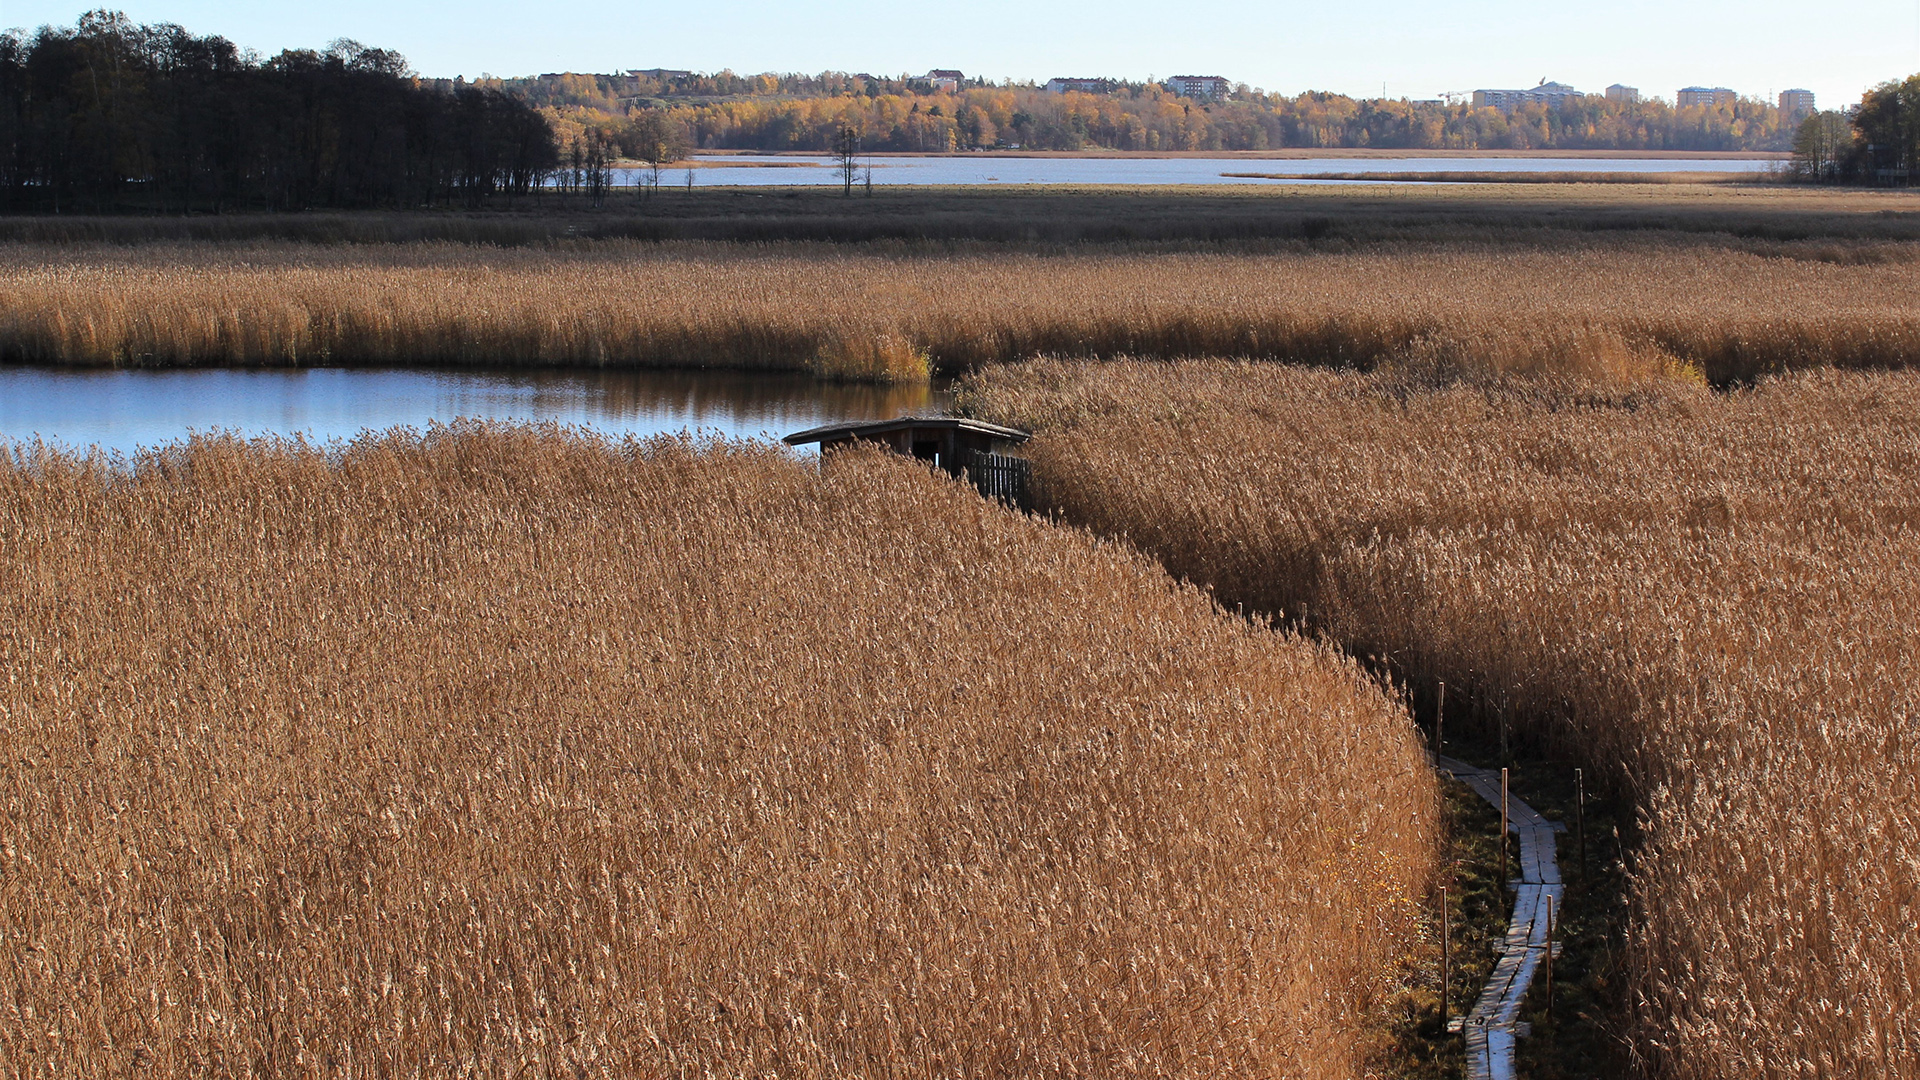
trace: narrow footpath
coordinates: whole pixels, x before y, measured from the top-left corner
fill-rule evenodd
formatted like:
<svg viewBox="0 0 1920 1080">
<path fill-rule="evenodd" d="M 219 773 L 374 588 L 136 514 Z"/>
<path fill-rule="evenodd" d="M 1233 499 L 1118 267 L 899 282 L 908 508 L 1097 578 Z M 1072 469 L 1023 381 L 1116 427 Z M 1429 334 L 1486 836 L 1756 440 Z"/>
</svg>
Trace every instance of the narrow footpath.
<svg viewBox="0 0 1920 1080">
<path fill-rule="evenodd" d="M 1492 974 L 1469 1015 L 1464 1020 L 1468 1080 L 1514 1080 L 1515 1041 L 1530 1031 L 1517 1017 L 1537 971 L 1546 959 L 1564 891 L 1556 856 L 1555 833 L 1567 831 L 1564 824 L 1549 821 L 1509 792 L 1506 798 L 1508 829 L 1519 837 L 1519 876 L 1506 883 L 1515 893 L 1512 917 Z M 1464 783 L 1498 809 L 1502 802 L 1501 773 L 1485 770 L 1436 754 L 1434 769 Z M 916 423 L 993 428 L 991 434 L 1028 438 L 1025 432 L 954 418 L 918 421 L 905 417 L 895 422 L 848 426 L 847 431 L 911 426 Z M 1024 499 L 1028 477 L 1023 471 L 1016 481 L 973 482 L 982 494 L 1017 506 Z M 822 440 L 840 434 L 840 428 L 814 428 L 788 436 L 786 442 Z"/>
<path fill-rule="evenodd" d="M 1526 994 L 1550 947 L 1549 909 L 1557 920 L 1563 898 L 1563 885 L 1556 857 L 1555 832 L 1565 831 L 1565 825 L 1549 821 L 1510 794 L 1507 799 L 1509 828 L 1519 838 L 1519 876 L 1508 883 L 1515 891 L 1513 914 L 1492 975 L 1463 1025 L 1466 1041 L 1469 1080 L 1513 1080 L 1515 1039 L 1527 1033 L 1517 1019 Z M 1436 770 L 1464 783 L 1497 808 L 1501 800 L 1500 772 L 1480 769 L 1447 757 L 1436 757 Z"/>
</svg>

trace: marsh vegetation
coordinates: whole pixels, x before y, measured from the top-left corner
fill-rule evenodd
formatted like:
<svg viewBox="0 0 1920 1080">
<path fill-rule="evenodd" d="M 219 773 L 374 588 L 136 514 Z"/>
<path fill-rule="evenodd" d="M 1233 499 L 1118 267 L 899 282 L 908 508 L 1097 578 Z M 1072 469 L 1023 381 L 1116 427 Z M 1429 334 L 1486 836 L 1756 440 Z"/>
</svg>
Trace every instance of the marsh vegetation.
<svg viewBox="0 0 1920 1080">
<path fill-rule="evenodd" d="M 972 412 L 1039 431 L 1029 449 L 1047 508 L 1097 536 L 1010 514 L 904 462 L 849 456 L 821 474 L 763 446 L 605 442 L 556 431 L 462 428 L 332 449 L 206 440 L 142 457 L 131 469 L 31 451 L 0 463 L 0 728 L 13 751 L 0 776 L 5 926 L 16 938 L 0 1052 L 70 1072 L 343 1069 L 346 1059 L 419 1074 L 460 1058 L 528 1070 L 739 1074 L 1061 1073 L 1346 1076 L 1377 1069 L 1432 1004 L 1431 885 L 1450 839 L 1403 702 L 1344 656 L 1391 676 L 1422 716 L 1445 680 L 1460 733 L 1582 767 L 1625 825 L 1621 863 L 1594 871 L 1631 906 L 1581 923 L 1571 961 L 1596 1026 L 1554 1037 L 1681 1080 L 1916 1072 L 1915 700 L 1920 441 L 1920 204 L 1913 195 L 1722 184 L 1560 184 L 1378 191 L 924 192 L 869 198 L 663 192 L 644 213 L 559 206 L 518 214 L 0 222 L 0 359 L 93 365 L 417 364 L 788 369 L 879 381 L 962 371 Z M 1484 922 L 1500 886 L 1477 868 L 1473 909 Z M 1405 1058 L 1444 1072 L 1449 1050 Z"/>
<path fill-rule="evenodd" d="M 78 243 L 91 230 L 165 232 L 139 222 L 11 223 L 18 241 L 0 247 L 0 360 L 89 365 L 436 364 L 481 366 L 702 367 L 803 370 L 839 377 L 909 381 L 1037 355 L 1160 358 L 1215 355 L 1352 368 L 1410 367 L 1628 375 L 1680 372 L 1722 383 L 1802 367 L 1905 367 L 1920 357 L 1920 287 L 1909 273 L 1917 249 L 1877 212 L 1920 210 L 1910 195 L 1762 192 L 1751 199 L 1724 188 L 1663 203 L 1648 187 L 1612 199 L 1580 187 L 1564 197 L 1537 196 L 1498 220 L 1473 198 L 1404 191 L 1325 219 L 1272 192 L 1238 196 L 1114 196 L 1102 212 L 1119 222 L 1128 206 L 1152 207 L 1132 227 L 1184 238 L 1070 243 L 894 239 L 845 243 L 543 239 L 531 232 L 512 245 L 482 242 L 329 243 L 241 238 Z M 936 194 L 912 216 L 895 203 L 856 220 L 883 232 L 991 222 L 995 206 L 1037 216 L 1058 208 L 1057 229 L 1093 228 L 1089 199 L 1071 196 L 958 197 L 950 217 Z M 819 199 L 791 211 L 769 210 L 739 222 L 777 236 L 845 226 Z M 394 220 L 411 228 L 554 229 L 562 220 L 531 217 L 517 225 L 462 218 Z M 1624 233 L 1609 224 L 1622 207 L 1671 212 L 1676 227 Z M 1247 224 L 1256 239 L 1221 240 L 1197 226 L 1218 208 L 1212 231 Z M 1741 224 L 1757 207 L 1774 212 L 1768 232 Z M 206 225 L 208 229 L 269 229 L 274 219 Z M 726 219 L 695 216 L 678 220 L 696 232 Z M 1262 222 L 1292 237 L 1257 239 Z M 322 237 L 324 219 L 300 225 Z"/>
<path fill-rule="evenodd" d="M 1636 1018 L 1632 1048 L 1664 1076 L 1705 1078 L 1831 1074 L 1911 1075 L 1916 1066 L 1916 824 L 1911 793 L 1920 777 L 1910 671 L 1919 657 L 1920 383 L 1913 374 L 1799 374 L 1726 394 L 1667 380 L 1358 375 L 1229 362 L 1078 364 L 1047 362 L 993 370 L 972 383 L 972 407 L 987 417 L 1040 429 L 1029 446 L 1044 504 L 1100 534 L 1124 538 L 1228 602 L 1296 619 L 1409 680 L 1430 700 L 1441 680 L 1464 706 L 1450 723 L 1580 764 L 1637 806 L 1644 832 L 1628 863 L 1627 988 L 1616 1003 Z"/>
<path fill-rule="evenodd" d="M 143 457 L 129 472 L 47 453 L 0 462 L 0 918 L 8 950 L 0 968 L 0 1058 L 19 1076 L 382 1074 L 694 1076 L 1363 1075 L 1434 867 L 1440 801 L 1403 706 L 1331 647 L 1235 618 L 1126 548 L 1015 514 L 900 458 L 844 454 L 826 474 L 766 445 L 603 441 L 549 429 L 459 428 L 368 437 L 340 450 L 204 439 Z"/>
</svg>

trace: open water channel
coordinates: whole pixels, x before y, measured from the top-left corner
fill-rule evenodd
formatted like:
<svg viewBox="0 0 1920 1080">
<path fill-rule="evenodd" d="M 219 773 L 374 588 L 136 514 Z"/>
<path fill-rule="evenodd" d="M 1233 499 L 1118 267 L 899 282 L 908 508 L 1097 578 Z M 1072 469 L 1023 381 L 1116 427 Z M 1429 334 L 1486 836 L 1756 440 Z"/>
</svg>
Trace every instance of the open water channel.
<svg viewBox="0 0 1920 1080">
<path fill-rule="evenodd" d="M 1027 157 L 978 154 L 949 156 L 876 156 L 860 159 L 861 183 L 870 164 L 874 185 L 1111 185 L 1166 186 L 1298 183 L 1339 184 L 1381 183 L 1377 180 L 1321 179 L 1279 181 L 1229 175 L 1254 173 L 1312 177 L 1317 174 L 1391 173 L 1416 180 L 1421 173 L 1494 172 L 1656 173 L 1680 172 L 1758 174 L 1779 163 L 1765 158 L 1672 159 L 1668 158 L 1482 157 L 1340 157 L 1297 159 L 1184 157 L 1180 158 Z M 695 186 L 838 185 L 841 181 L 833 160 L 825 156 L 759 154 L 698 157 L 694 170 L 665 168 L 659 179 L 663 186 L 684 185 L 690 173 Z M 642 170 L 615 169 L 615 183 L 625 185 L 642 181 Z"/>
<path fill-rule="evenodd" d="M 831 382 L 796 374 L 725 371 L 469 371 L 343 368 L 243 370 L 90 370 L 0 367 L 0 448 L 39 439 L 73 451 L 90 447 L 123 454 L 184 439 L 192 433 L 298 436 L 323 442 L 403 425 L 417 429 L 462 418 L 575 425 L 616 436 L 694 432 L 739 437 L 778 437 L 807 427 L 844 420 L 884 418 L 950 407 L 947 391 L 923 386 L 889 387 Z"/>
</svg>

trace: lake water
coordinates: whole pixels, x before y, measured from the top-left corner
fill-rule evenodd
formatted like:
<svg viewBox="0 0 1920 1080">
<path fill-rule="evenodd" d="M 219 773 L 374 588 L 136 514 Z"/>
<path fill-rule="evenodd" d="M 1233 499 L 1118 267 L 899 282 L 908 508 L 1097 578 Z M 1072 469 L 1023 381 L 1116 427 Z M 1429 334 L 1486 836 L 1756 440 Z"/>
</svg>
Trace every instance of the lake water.
<svg viewBox="0 0 1920 1080">
<path fill-rule="evenodd" d="M 546 421 L 582 426 L 613 435 L 706 432 L 736 437 L 778 437 L 810 426 L 847 420 L 878 419 L 949 408 L 950 396 L 942 389 L 835 383 L 795 374 L 704 371 L 489 372 L 389 369 L 78 371 L 66 369 L 0 368 L 0 444 L 41 439 L 75 450 L 91 446 L 124 453 L 181 439 L 192 433 L 220 430 L 249 435 L 303 435 L 318 441 L 349 438 L 364 430 L 406 426 L 418 429 L 467 417 L 519 422 Z"/>
<path fill-rule="evenodd" d="M 464 417 L 580 425 L 614 435 L 705 431 L 737 437 L 777 436 L 818 424 L 947 409 L 947 394 L 938 390 L 829 383 L 801 375 L 707 371 L 495 372 L 371 369 L 84 371 L 0 367 L 0 444 L 39 438 L 68 447 L 128 452 L 208 431 L 306 436 L 323 442 L 396 426 L 420 427 Z M 1758 172 L 1772 163 L 1761 159 L 1684 160 L 1600 158 L 1337 158 L 1289 160 L 1236 158 L 1033 158 L 956 156 L 872 158 L 874 184 L 1079 184 L 1166 185 L 1279 182 L 1227 178 L 1226 172 L 1316 173 L 1497 171 Z M 716 165 L 692 171 L 697 185 L 764 186 L 838 183 L 828 157 L 751 155 L 709 158 Z M 685 171 L 665 173 L 663 183 L 683 183 Z M 620 183 L 633 183 L 637 172 L 618 169 Z"/>
<path fill-rule="evenodd" d="M 1534 158 L 1454 157 L 1269 159 L 1241 158 L 1038 158 L 963 155 L 957 156 L 877 156 L 871 159 L 874 185 L 1066 184 L 1071 185 L 1190 185 L 1294 183 L 1347 184 L 1380 182 L 1343 180 L 1278 181 L 1229 177 L 1227 173 L 1331 174 L 1349 173 L 1522 172 L 1598 172 L 1621 173 L 1679 172 L 1760 173 L 1777 163 L 1768 159 Z M 695 186 L 767 186 L 840 184 L 832 159 L 825 156 L 735 155 L 702 158 L 702 167 L 692 170 Z M 660 178 L 663 186 L 684 185 L 688 170 L 666 169 Z M 633 184 L 641 178 L 641 170 L 617 169 L 616 184 Z"/>
</svg>

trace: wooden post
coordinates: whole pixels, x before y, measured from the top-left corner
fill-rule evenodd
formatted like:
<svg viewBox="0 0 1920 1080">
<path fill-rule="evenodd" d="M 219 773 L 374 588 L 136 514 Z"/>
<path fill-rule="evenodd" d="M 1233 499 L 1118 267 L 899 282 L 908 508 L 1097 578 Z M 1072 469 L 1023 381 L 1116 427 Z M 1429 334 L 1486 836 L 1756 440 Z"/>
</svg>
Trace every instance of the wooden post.
<svg viewBox="0 0 1920 1080">
<path fill-rule="evenodd" d="M 1584 827 L 1584 784 L 1583 769 L 1576 768 L 1576 785 L 1577 791 L 1576 814 L 1576 827 L 1578 839 L 1580 873 L 1584 882 L 1587 873 L 1586 850 Z"/>
<path fill-rule="evenodd" d="M 1509 770 L 1504 766 L 1501 770 L 1500 830 L 1498 839 L 1500 855 L 1500 880 L 1504 888 L 1509 879 L 1507 845 L 1507 836 L 1509 825 Z"/>
<path fill-rule="evenodd" d="M 1447 887 L 1443 885 L 1440 889 L 1440 902 L 1442 910 L 1442 966 L 1440 984 L 1440 1027 L 1442 1038 L 1447 1034 L 1448 1020 L 1448 993 L 1450 985 L 1450 912 Z"/>
<path fill-rule="evenodd" d="M 1443 681 L 1438 683 L 1438 701 L 1436 711 L 1434 748 L 1436 758 L 1444 754 L 1444 713 L 1446 693 L 1446 685 Z"/>
<path fill-rule="evenodd" d="M 1550 1017 L 1553 1005 L 1553 947 L 1555 923 L 1554 899 L 1550 894 L 1546 897 L 1547 903 L 1547 923 L 1545 969 L 1546 991 L 1546 1011 Z"/>
</svg>

